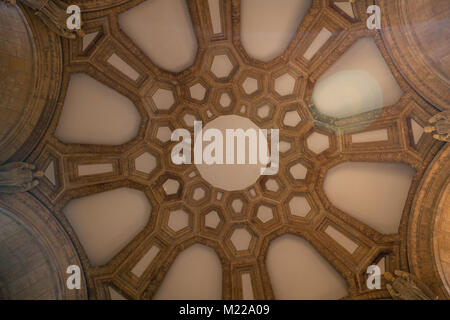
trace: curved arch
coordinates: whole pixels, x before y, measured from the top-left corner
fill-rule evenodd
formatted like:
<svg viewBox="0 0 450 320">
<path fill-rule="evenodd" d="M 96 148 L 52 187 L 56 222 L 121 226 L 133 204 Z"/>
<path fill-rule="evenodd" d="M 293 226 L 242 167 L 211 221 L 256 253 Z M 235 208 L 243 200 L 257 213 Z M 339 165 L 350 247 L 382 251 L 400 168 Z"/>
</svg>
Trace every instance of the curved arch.
<svg viewBox="0 0 450 320">
<path fill-rule="evenodd" d="M 8 299 L 18 300 L 27 299 L 38 300 L 61 299 L 61 288 L 54 270 L 53 261 L 49 257 L 45 249 L 40 243 L 38 236 L 32 232 L 23 224 L 10 212 L 0 207 L 0 237 L 2 245 L 0 247 L 0 278 L 4 284 L 4 290 Z"/>
<path fill-rule="evenodd" d="M 382 12 L 385 12 L 384 19 L 387 26 L 380 30 L 387 49 L 404 77 L 419 94 L 430 103 L 442 111 L 448 109 L 450 104 L 449 81 L 450 76 L 448 65 L 445 64 L 447 51 L 443 50 L 437 50 L 444 39 L 448 38 L 448 30 L 445 26 L 450 9 L 449 1 L 443 0 L 397 1 L 377 0 L 377 4 L 381 7 Z"/>
<path fill-rule="evenodd" d="M 29 9 L 22 6 L 8 7 L 4 3 L 0 3 L 0 12 L 8 11 L 4 13 L 13 17 L 4 21 L 14 20 L 16 25 L 7 28 L 19 28 L 19 34 L 13 33 L 14 38 L 21 38 L 23 45 L 15 49 L 11 56 L 16 58 L 8 58 L 2 57 L 2 61 L 15 66 L 16 69 L 6 69 L 7 75 L 1 78 L 16 80 L 13 88 L 2 84 L 2 106 L 4 101 L 17 102 L 22 110 L 18 110 L 18 105 L 7 106 L 20 114 L 6 136 L 0 142 L 0 147 L 2 151 L 0 155 L 0 163 L 7 161 L 21 161 L 32 152 L 41 139 L 48 127 L 57 105 L 57 99 L 59 95 L 62 81 L 62 51 L 60 39 L 46 28 L 40 20 Z M 32 39 L 29 44 L 32 48 L 31 56 L 23 59 L 17 58 L 25 50 L 28 39 Z M 1 31 L 2 34 L 9 34 L 15 31 L 7 29 Z M 22 73 L 22 71 L 31 62 L 31 70 Z M 3 89 L 16 93 L 9 99 L 5 99 L 11 94 Z M 14 45 L 3 49 L 7 54 Z M 29 87 L 25 88 L 28 81 Z M 6 112 L 2 111 L 3 117 Z M 2 126 L 6 125 L 2 121 Z"/>
<path fill-rule="evenodd" d="M 40 251 L 41 262 L 47 261 L 48 266 L 47 270 L 52 270 L 52 276 L 46 279 L 51 281 L 43 283 L 39 283 L 39 290 L 35 292 L 25 292 L 26 296 L 21 298 L 29 299 L 33 297 L 28 295 L 38 294 L 51 289 L 48 284 L 52 284 L 57 290 L 51 299 L 87 299 L 87 283 L 83 272 L 83 268 L 77 252 L 66 232 L 52 213 L 33 197 L 27 193 L 10 195 L 0 194 L 0 206 L 2 215 L 6 213 L 10 222 L 13 226 L 15 225 L 32 239 L 35 253 Z M 67 276 L 67 268 L 72 265 L 80 266 L 81 272 L 81 290 L 69 290 L 66 285 Z M 37 272 L 33 269 L 40 264 L 30 260 L 30 265 L 24 264 L 22 269 L 26 277 L 30 276 L 35 277 Z M 16 238 L 12 240 L 17 248 L 17 242 L 23 240 Z M 34 270 L 33 275 L 29 274 L 26 270 Z M 28 245 L 22 245 L 23 249 L 27 251 Z M 14 254 L 18 254 L 19 250 L 14 250 Z M 44 295 L 39 298 L 45 298 Z M 37 248 L 41 248 L 37 252 Z"/>
<path fill-rule="evenodd" d="M 407 243 L 408 249 L 408 256 L 411 272 L 415 276 L 420 280 L 424 281 L 433 291 L 441 297 L 449 298 L 450 294 L 448 282 L 448 266 L 444 275 L 440 252 L 441 249 L 445 250 L 445 246 L 440 248 L 440 238 L 446 234 L 444 222 L 448 216 L 448 207 L 444 207 L 448 200 L 448 186 L 450 183 L 450 146 L 447 144 L 435 158 L 426 171 L 415 196 L 408 225 Z"/>
</svg>

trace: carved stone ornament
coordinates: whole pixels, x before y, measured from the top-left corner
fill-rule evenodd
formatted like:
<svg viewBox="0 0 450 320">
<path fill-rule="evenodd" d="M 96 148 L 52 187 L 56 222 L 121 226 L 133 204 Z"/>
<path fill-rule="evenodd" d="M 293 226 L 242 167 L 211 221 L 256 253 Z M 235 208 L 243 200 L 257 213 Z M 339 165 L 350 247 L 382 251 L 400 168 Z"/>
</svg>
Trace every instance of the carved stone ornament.
<svg viewBox="0 0 450 320">
<path fill-rule="evenodd" d="M 65 9 L 56 2 L 52 0 L 19 0 L 19 2 L 28 7 L 36 11 L 35 15 L 36 14 L 50 30 L 63 37 L 69 39 L 75 39 L 77 35 L 81 36 L 85 35 L 81 29 L 77 30 L 70 30 L 67 26 L 67 20 L 68 16 Z M 14 0 L 0 0 L 10 5 L 16 5 L 18 1 Z"/>
<path fill-rule="evenodd" d="M 398 270 L 395 270 L 393 276 L 390 272 L 385 273 L 385 277 L 390 283 L 387 284 L 386 287 L 388 291 L 394 300 L 437 300 L 438 298 L 427 286 L 406 272 Z"/>
<path fill-rule="evenodd" d="M 36 167 L 30 164 L 18 162 L 14 162 L 4 165 L 0 166 L 0 193 L 4 193 L 25 192 L 37 186 L 40 182 L 36 179 L 44 176 L 43 172 L 39 171 L 35 171 Z"/>
<path fill-rule="evenodd" d="M 434 133 L 433 136 L 436 140 L 447 142 L 450 142 L 450 111 L 448 110 L 439 113 L 433 116 L 429 121 L 431 125 L 424 128 L 424 131 L 428 133 Z"/>
</svg>

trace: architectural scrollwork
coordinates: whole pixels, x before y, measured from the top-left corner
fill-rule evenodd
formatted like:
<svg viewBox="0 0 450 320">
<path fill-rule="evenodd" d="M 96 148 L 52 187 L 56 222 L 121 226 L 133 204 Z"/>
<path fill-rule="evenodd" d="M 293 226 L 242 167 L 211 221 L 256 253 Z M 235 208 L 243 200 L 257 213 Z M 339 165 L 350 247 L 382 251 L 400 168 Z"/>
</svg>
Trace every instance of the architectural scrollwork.
<svg viewBox="0 0 450 320">
<path fill-rule="evenodd" d="M 424 128 L 425 132 L 430 133 L 434 133 L 433 136 L 435 139 L 446 142 L 450 142 L 450 111 L 443 111 L 433 116 L 429 121 L 431 125 Z"/>
<path fill-rule="evenodd" d="M 390 272 L 385 273 L 385 278 L 389 282 L 386 286 L 388 291 L 394 300 L 437 300 L 438 298 L 427 286 L 418 280 L 414 278 L 408 273 L 400 270 L 395 270 L 393 276 Z"/>
<path fill-rule="evenodd" d="M 4 165 L 0 166 L 0 193 L 4 193 L 25 192 L 37 186 L 40 182 L 36 179 L 43 177 L 44 173 L 40 171 L 36 171 L 36 167 L 30 164 L 19 162 L 14 162 Z"/>
<path fill-rule="evenodd" d="M 81 29 L 77 30 L 70 30 L 67 26 L 67 20 L 68 16 L 65 9 L 55 1 L 51 0 L 19 0 L 19 2 L 36 11 L 35 15 L 36 14 L 48 28 L 57 34 L 65 38 L 70 39 L 75 39 L 77 35 L 81 36 L 85 35 Z M 8 4 L 13 5 L 17 5 L 17 0 L 0 0 Z"/>
</svg>

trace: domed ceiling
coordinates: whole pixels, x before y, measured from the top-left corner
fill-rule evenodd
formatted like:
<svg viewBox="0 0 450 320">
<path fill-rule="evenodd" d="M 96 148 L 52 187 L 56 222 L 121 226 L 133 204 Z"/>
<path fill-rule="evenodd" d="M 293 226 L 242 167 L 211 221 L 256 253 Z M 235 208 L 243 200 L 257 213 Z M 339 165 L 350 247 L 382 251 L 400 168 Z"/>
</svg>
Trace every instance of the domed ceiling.
<svg viewBox="0 0 450 320">
<path fill-rule="evenodd" d="M 192 0 L 82 1 L 85 37 L 64 41 L 64 92 L 59 99 L 57 111 L 48 131 L 30 159 L 46 172 L 46 177 L 32 193 L 53 210 L 74 241 L 82 260 L 92 298 L 133 299 L 303 299 L 387 298 L 387 290 L 370 291 L 366 286 L 366 268 L 377 263 L 383 271 L 399 269 L 406 267 L 406 226 L 415 191 L 427 165 L 441 145 L 422 130 L 435 110 L 418 96 L 396 69 L 378 31 L 366 29 L 366 1 L 290 0 Z M 279 129 L 280 166 L 277 175 L 263 175 L 253 165 L 175 165 L 171 159 L 171 152 L 176 143 L 170 140 L 174 129 L 183 128 L 193 133 L 195 120 L 203 122 L 203 126 L 224 131 L 230 128 Z"/>
</svg>

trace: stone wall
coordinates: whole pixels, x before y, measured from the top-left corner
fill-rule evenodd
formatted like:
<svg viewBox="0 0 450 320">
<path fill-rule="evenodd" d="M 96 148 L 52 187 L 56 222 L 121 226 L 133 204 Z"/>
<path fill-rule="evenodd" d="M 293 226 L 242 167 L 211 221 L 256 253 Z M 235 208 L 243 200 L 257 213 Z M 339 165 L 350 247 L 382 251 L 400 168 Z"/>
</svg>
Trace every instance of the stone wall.
<svg viewBox="0 0 450 320">
<path fill-rule="evenodd" d="M 5 293 L 8 299 L 57 299 L 59 295 L 58 281 L 55 277 L 55 272 L 51 262 L 40 244 L 40 240 L 23 225 L 11 217 L 2 209 L 0 209 L 0 280 L 3 284 Z"/>
<path fill-rule="evenodd" d="M 33 88 L 34 71 L 33 64 L 34 57 L 33 46 L 27 25 L 19 9 L 13 6 L 8 6 L 4 3 L 0 3 L 0 33 L 2 36 L 0 40 L 0 143 L 4 140 L 6 136 L 13 133 L 13 131 L 19 123 L 25 110 Z"/>
</svg>

